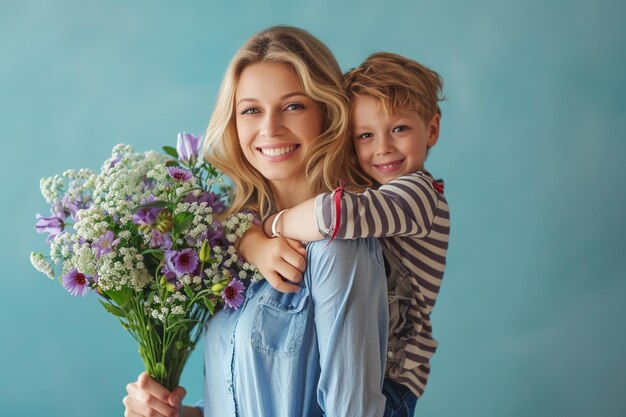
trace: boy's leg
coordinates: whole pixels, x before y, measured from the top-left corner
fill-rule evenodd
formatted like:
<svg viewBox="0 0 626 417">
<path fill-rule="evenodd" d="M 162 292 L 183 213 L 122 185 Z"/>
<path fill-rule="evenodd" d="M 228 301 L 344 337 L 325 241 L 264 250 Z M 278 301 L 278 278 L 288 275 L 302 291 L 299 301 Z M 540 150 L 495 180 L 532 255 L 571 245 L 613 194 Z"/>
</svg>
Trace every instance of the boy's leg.
<svg viewBox="0 0 626 417">
<path fill-rule="evenodd" d="M 403 385 L 386 378 L 384 381 L 383 392 L 386 398 L 384 417 L 413 417 L 416 406 L 417 398 L 408 388 Z"/>
</svg>

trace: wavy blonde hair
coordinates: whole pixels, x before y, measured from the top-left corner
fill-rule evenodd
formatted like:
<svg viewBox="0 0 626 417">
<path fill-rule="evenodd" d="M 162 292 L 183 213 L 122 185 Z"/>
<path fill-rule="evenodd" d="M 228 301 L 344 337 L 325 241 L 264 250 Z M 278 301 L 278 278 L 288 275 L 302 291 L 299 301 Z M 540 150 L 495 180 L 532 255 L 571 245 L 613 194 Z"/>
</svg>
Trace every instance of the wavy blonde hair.
<svg viewBox="0 0 626 417">
<path fill-rule="evenodd" d="M 286 26 L 274 26 L 253 35 L 236 53 L 227 69 L 218 94 L 215 107 L 206 132 L 204 155 L 207 161 L 226 174 L 234 182 L 235 190 L 227 215 L 246 209 L 259 213 L 262 219 L 270 215 L 275 208 L 269 183 L 246 159 L 240 146 L 236 127 L 235 104 L 235 94 L 240 75 L 247 66 L 260 63 L 278 63 L 290 65 L 298 75 L 306 94 L 314 100 L 323 114 L 322 133 L 303 152 L 302 156 L 306 162 L 305 172 L 313 194 L 332 190 L 341 178 L 353 183 L 359 180 L 352 177 L 357 170 L 357 160 L 349 154 L 347 138 L 349 111 L 347 99 L 341 87 L 342 73 L 334 57 L 328 48 L 316 38 L 302 29 Z"/>
</svg>

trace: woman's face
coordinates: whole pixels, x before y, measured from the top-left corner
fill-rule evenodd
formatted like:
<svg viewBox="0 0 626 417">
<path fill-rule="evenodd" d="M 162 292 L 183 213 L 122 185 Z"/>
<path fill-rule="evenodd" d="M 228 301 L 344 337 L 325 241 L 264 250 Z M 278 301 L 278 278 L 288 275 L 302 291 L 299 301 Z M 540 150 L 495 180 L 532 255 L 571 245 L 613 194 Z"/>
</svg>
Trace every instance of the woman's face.
<svg viewBox="0 0 626 417">
<path fill-rule="evenodd" d="M 236 124 L 240 145 L 247 160 L 267 179 L 271 181 L 302 180 L 305 175 L 305 162 L 301 156 L 304 149 L 322 133 L 323 116 L 313 99 L 306 95 L 300 79 L 292 67 L 286 64 L 261 63 L 248 66 L 242 71 L 235 94 Z"/>
</svg>

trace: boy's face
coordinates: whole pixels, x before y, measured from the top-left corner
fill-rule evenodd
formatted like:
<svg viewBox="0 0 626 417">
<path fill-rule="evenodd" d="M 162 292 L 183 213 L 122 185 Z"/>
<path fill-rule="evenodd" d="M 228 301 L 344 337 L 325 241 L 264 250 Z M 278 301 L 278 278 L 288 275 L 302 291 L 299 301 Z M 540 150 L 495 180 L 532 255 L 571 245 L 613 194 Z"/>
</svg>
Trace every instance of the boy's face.
<svg viewBox="0 0 626 417">
<path fill-rule="evenodd" d="M 426 124 L 416 111 L 408 111 L 389 115 L 385 115 L 382 107 L 376 99 L 368 96 L 358 96 L 353 103 L 351 118 L 353 137 L 355 147 L 360 166 L 365 172 L 381 184 L 385 184 L 398 177 L 424 169 L 424 163 L 428 148 L 434 146 L 438 139 L 440 115 L 436 115 Z"/>
</svg>

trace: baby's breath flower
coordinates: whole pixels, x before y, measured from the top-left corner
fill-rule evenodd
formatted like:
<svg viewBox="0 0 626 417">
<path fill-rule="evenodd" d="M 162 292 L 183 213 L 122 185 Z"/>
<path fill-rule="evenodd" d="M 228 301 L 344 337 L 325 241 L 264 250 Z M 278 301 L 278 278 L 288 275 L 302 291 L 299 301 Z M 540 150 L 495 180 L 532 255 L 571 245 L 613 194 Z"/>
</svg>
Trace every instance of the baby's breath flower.
<svg viewBox="0 0 626 417">
<path fill-rule="evenodd" d="M 46 261 L 43 254 L 31 252 L 30 259 L 31 263 L 36 270 L 45 274 L 51 279 L 55 278 L 52 266 L 49 262 Z"/>
</svg>

